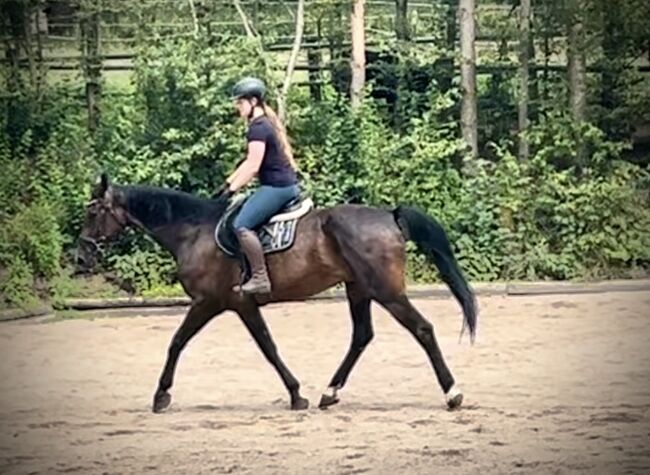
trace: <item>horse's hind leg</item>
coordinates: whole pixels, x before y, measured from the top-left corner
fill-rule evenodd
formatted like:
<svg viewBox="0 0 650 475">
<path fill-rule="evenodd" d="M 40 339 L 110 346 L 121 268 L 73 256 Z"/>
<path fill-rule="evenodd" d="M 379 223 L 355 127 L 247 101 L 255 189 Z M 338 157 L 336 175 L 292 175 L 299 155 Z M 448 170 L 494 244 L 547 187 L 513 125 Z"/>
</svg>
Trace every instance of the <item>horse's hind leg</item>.
<svg viewBox="0 0 650 475">
<path fill-rule="evenodd" d="M 275 344 L 260 312 L 258 307 L 252 303 L 237 311 L 241 319 L 267 359 L 274 367 L 280 376 L 290 394 L 292 410 L 298 410 L 307 409 L 309 404 L 307 399 L 301 397 L 299 390 L 299 383 L 280 358 Z"/>
<path fill-rule="evenodd" d="M 384 299 L 380 302 L 398 321 L 401 324 L 410 331 L 427 353 L 441 387 L 446 396 L 447 404 L 449 408 L 454 408 L 460 406 L 463 398 L 462 394 L 454 388 L 454 379 L 445 362 L 434 333 L 432 324 L 425 319 L 413 306 L 405 295 L 400 296 L 385 300 Z"/>
<path fill-rule="evenodd" d="M 175 333 L 168 349 L 168 354 L 165 366 L 159 380 L 159 384 L 156 392 L 154 396 L 153 407 L 153 412 L 158 413 L 164 410 L 171 402 L 171 395 L 167 392 L 173 383 L 174 372 L 181 352 L 186 345 L 193 336 L 204 327 L 206 323 L 223 310 L 221 306 L 213 301 L 204 300 L 193 303 L 181 325 Z"/>
<path fill-rule="evenodd" d="M 353 330 L 351 343 L 348 352 L 333 377 L 326 391 L 322 396 L 319 406 L 322 409 L 337 403 L 338 402 L 337 391 L 343 387 L 350 373 L 366 346 L 373 339 L 373 333 L 370 310 L 371 300 L 361 293 L 357 287 L 353 284 L 346 284 L 346 291 L 353 324 Z"/>
</svg>

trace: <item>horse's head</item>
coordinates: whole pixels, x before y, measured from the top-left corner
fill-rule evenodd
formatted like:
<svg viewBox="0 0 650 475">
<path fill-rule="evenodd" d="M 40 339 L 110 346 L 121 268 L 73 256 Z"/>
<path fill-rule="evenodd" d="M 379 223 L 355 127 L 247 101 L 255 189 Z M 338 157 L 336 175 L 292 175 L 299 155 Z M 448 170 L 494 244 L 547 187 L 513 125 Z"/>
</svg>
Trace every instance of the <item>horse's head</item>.
<svg viewBox="0 0 650 475">
<path fill-rule="evenodd" d="M 97 264 L 97 255 L 103 242 L 115 236 L 124 229 L 128 222 L 128 215 L 126 210 L 124 197 L 120 191 L 111 185 L 106 174 L 102 174 L 99 184 L 93 190 L 90 201 L 87 206 L 82 230 L 80 236 L 77 251 L 77 265 L 81 271 L 92 269 Z"/>
</svg>

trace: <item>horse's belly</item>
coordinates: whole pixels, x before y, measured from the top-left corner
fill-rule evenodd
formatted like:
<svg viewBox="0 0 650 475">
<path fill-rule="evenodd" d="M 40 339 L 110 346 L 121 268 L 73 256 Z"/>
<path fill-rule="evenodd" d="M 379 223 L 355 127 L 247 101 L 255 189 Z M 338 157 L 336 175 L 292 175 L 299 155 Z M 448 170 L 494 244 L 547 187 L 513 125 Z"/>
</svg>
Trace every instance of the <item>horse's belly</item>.
<svg viewBox="0 0 650 475">
<path fill-rule="evenodd" d="M 272 300 L 301 300 L 307 297 L 324 291 L 340 282 L 349 280 L 349 274 L 345 264 L 335 246 L 323 232 L 317 215 L 309 217 L 301 222 L 297 231 L 296 241 L 290 249 L 282 253 L 267 255 L 267 262 L 273 290 Z"/>
</svg>

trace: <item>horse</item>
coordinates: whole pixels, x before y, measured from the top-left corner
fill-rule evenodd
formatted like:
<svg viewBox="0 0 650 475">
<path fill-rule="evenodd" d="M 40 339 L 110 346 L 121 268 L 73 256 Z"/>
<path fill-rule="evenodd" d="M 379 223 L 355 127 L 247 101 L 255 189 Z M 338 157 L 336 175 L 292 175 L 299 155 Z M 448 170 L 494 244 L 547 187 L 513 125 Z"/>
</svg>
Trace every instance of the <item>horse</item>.
<svg viewBox="0 0 650 475">
<path fill-rule="evenodd" d="M 235 311 L 268 361 L 276 370 L 289 393 L 291 410 L 308 409 L 309 401 L 301 396 L 299 382 L 282 360 L 259 308 L 269 303 L 300 301 L 340 284 L 344 285 L 352 322 L 352 335 L 349 348 L 321 398 L 319 408 L 324 409 L 339 402 L 339 394 L 361 354 L 372 339 L 371 302 L 378 303 L 412 334 L 426 352 L 449 409 L 458 408 L 464 399 L 444 359 L 435 336 L 433 327 L 408 300 L 405 283 L 406 243 L 410 240 L 435 264 L 442 278 L 460 305 L 463 315 L 461 336 L 467 327 L 473 344 L 477 325 L 476 299 L 457 262 L 445 231 L 439 223 L 417 208 L 401 205 L 391 210 L 356 204 L 341 204 L 327 208 L 314 207 L 298 221 L 294 244 L 289 249 L 265 256 L 273 290 L 266 296 L 244 294 L 235 289 L 241 278 L 242 266 L 238 259 L 227 255 L 215 244 L 215 227 L 228 208 L 230 199 L 223 196 L 203 198 L 184 192 L 149 186 L 112 184 L 105 172 L 94 187 L 86 210 L 77 250 L 80 263 L 87 267 L 95 266 L 97 251 L 104 241 L 115 237 L 127 227 L 135 227 L 146 233 L 174 256 L 177 266 L 177 277 L 190 300 L 189 310 L 174 334 L 168 347 L 166 360 L 153 399 L 153 413 L 163 412 L 171 403 L 171 389 L 178 359 L 185 346 L 210 320 L 226 310 Z"/>
</svg>

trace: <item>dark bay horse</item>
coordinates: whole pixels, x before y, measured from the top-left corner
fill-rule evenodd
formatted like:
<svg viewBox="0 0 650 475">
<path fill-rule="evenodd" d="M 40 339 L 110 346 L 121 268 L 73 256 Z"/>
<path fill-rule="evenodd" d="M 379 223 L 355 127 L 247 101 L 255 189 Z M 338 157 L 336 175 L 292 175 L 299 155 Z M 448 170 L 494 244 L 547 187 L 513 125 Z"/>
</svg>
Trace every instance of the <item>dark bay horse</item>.
<svg viewBox="0 0 650 475">
<path fill-rule="evenodd" d="M 145 231 L 175 257 L 180 282 L 192 301 L 189 311 L 172 338 L 165 363 L 153 401 L 153 411 L 159 413 L 171 403 L 170 390 L 179 356 L 186 344 L 211 319 L 228 309 L 236 312 L 268 360 L 278 372 L 290 395 L 292 409 L 306 409 L 309 402 L 300 395 L 298 381 L 281 359 L 259 309 L 266 303 L 302 300 L 340 283 L 345 285 L 353 326 L 350 347 L 322 397 L 319 406 L 325 408 L 338 402 L 337 391 L 343 387 L 352 369 L 366 346 L 373 337 L 370 308 L 373 300 L 381 305 L 416 338 L 428 356 L 449 408 L 459 407 L 463 395 L 455 386 L 454 379 L 444 360 L 431 324 L 412 306 L 405 293 L 406 240 L 411 240 L 436 264 L 442 278 L 458 301 L 463 311 L 463 329 L 468 328 L 473 342 L 477 322 L 475 298 L 456 261 L 444 230 L 436 221 L 414 208 L 399 207 L 391 211 L 357 205 L 341 205 L 326 209 L 313 209 L 299 221 L 295 244 L 287 251 L 266 255 L 273 291 L 265 300 L 232 290 L 241 279 L 240 260 L 228 257 L 220 251 L 214 240 L 215 225 L 228 206 L 226 198 L 202 199 L 185 193 L 153 187 L 111 185 L 105 173 L 92 193 L 92 199 L 87 208 L 78 251 L 81 261 L 91 262 L 101 241 L 113 237 L 129 225 Z"/>
</svg>

